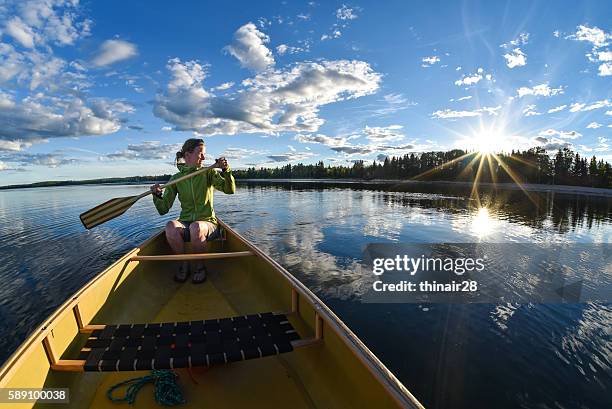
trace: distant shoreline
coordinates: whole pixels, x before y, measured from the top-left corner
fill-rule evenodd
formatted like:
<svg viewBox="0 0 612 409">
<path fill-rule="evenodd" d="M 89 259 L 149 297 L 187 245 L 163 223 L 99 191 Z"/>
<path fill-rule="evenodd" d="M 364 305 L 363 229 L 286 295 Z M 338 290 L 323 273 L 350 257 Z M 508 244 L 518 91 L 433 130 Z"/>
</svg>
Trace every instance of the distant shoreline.
<svg viewBox="0 0 612 409">
<path fill-rule="evenodd" d="M 314 183 L 321 182 L 325 183 L 350 184 L 392 185 L 399 187 L 411 185 L 445 185 L 454 186 L 471 187 L 473 183 L 464 181 L 445 181 L 447 180 L 433 181 L 401 180 L 369 180 L 347 179 L 238 179 L 236 180 L 263 183 L 267 182 L 278 183 Z M 573 194 L 581 194 L 612 197 L 612 189 L 565 185 L 531 184 L 523 184 L 522 188 L 527 191 L 551 192 Z M 516 183 L 499 183 L 495 184 L 486 182 L 477 185 L 482 188 L 498 188 L 502 190 L 523 190 Z"/>
<path fill-rule="evenodd" d="M 277 179 L 268 178 L 264 179 L 237 179 L 237 182 L 266 183 L 320 183 L 377 185 L 395 185 L 399 188 L 406 187 L 410 185 L 442 185 L 471 187 L 473 183 L 465 181 L 450 181 L 446 180 L 432 181 L 402 180 L 376 179 L 369 180 L 353 179 Z M 4 190 L 49 187 L 88 185 L 106 185 L 111 184 L 122 185 L 131 184 L 135 185 L 167 181 L 171 175 L 162 175 L 160 176 L 151 176 L 118 178 L 98 179 L 78 181 L 50 181 L 16 185 L 0 186 L 0 190 Z M 612 189 L 581 186 L 537 184 L 523 184 L 522 189 L 529 191 L 549 192 L 573 194 L 579 194 L 612 197 Z M 488 183 L 479 183 L 479 187 L 486 188 L 498 188 L 504 190 L 522 190 L 519 186 L 513 183 L 500 183 L 496 184 Z"/>
</svg>

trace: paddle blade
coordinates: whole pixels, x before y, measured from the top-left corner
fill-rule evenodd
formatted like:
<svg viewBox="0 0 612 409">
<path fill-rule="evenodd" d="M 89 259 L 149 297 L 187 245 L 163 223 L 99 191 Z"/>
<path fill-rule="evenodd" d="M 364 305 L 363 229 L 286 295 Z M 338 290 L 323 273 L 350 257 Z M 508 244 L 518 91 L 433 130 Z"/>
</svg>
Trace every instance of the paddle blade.
<svg viewBox="0 0 612 409">
<path fill-rule="evenodd" d="M 114 198 L 83 213 L 80 216 L 81 221 L 86 229 L 90 229 L 96 226 L 112 219 L 122 214 L 132 206 L 140 197 L 138 196 L 131 196 L 129 197 Z"/>
</svg>

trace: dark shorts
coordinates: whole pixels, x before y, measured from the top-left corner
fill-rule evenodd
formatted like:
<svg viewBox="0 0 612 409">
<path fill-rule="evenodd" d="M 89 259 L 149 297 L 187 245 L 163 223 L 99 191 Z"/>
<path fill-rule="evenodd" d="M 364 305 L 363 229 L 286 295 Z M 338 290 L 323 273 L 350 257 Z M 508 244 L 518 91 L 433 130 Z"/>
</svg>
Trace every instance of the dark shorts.
<svg viewBox="0 0 612 409">
<path fill-rule="evenodd" d="M 216 224 L 206 221 L 208 222 L 204 222 L 207 228 L 208 228 L 208 232 L 206 236 L 206 240 L 209 241 L 218 239 L 221 235 L 220 227 Z M 190 242 L 190 231 L 189 227 L 192 222 L 178 220 L 178 222 L 182 224 L 183 228 L 183 238 L 184 242 Z"/>
</svg>

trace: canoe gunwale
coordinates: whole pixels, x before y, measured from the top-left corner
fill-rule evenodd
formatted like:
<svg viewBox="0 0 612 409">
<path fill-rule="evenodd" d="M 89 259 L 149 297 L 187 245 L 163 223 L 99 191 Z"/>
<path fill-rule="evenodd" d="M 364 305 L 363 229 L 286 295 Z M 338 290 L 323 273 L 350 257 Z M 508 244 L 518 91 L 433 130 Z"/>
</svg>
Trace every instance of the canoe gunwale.
<svg viewBox="0 0 612 409">
<path fill-rule="evenodd" d="M 300 281 L 277 262 L 225 223 L 219 219 L 219 224 L 238 239 L 254 253 L 268 263 L 287 280 L 292 288 L 292 310 L 294 306 L 294 291 L 305 298 L 315 311 L 315 327 L 317 339 L 324 338 L 320 324 L 321 320 L 325 322 L 347 346 L 351 351 L 366 367 L 401 407 L 422 409 L 426 409 L 395 376 L 369 349 L 332 310 Z"/>
</svg>

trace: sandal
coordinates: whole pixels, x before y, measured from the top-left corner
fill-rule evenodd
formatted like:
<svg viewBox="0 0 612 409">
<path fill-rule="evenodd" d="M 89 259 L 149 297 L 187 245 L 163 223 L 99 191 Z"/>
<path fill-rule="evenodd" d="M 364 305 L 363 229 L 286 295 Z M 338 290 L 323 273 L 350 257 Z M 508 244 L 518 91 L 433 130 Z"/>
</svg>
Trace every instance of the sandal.
<svg viewBox="0 0 612 409">
<path fill-rule="evenodd" d="M 186 281 L 189 275 L 189 269 L 188 265 L 182 264 L 179 268 L 179 269 L 175 274 L 173 279 L 177 282 L 182 283 Z"/>
<path fill-rule="evenodd" d="M 206 267 L 202 265 L 202 266 L 198 267 L 196 271 L 194 273 L 192 279 L 192 283 L 197 284 L 203 283 L 207 279 L 207 275 L 208 273 Z"/>
</svg>

